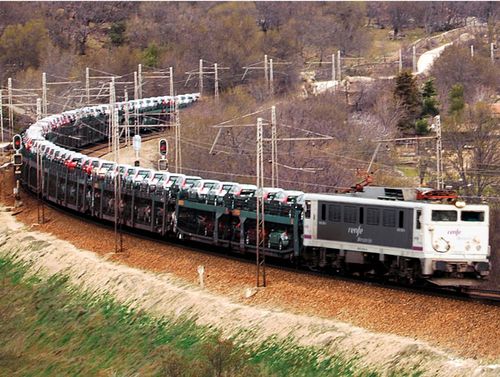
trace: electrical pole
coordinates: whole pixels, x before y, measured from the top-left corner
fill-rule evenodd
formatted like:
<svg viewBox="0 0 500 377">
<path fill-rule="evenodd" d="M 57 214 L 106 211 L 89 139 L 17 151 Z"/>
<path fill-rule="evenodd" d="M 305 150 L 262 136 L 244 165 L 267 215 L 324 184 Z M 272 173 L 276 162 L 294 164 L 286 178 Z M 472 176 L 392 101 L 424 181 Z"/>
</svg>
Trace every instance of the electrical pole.
<svg viewBox="0 0 500 377">
<path fill-rule="evenodd" d="M 219 99 L 219 89 L 218 74 L 217 63 L 214 63 L 214 92 L 215 100 L 218 101 Z"/>
<path fill-rule="evenodd" d="M 8 111 L 9 121 L 9 127 L 11 138 L 14 134 L 13 116 L 12 101 L 12 78 L 8 77 L 8 103 L 9 107 Z"/>
<path fill-rule="evenodd" d="M 490 43 L 490 57 L 493 64 L 495 62 L 494 47 L 494 43 Z"/>
<path fill-rule="evenodd" d="M 200 99 L 203 95 L 203 59 L 200 59 L 199 62 L 199 73 L 198 71 L 199 77 L 199 83 Z"/>
<path fill-rule="evenodd" d="M 403 68 L 402 57 L 402 50 L 400 47 L 399 52 L 399 61 L 398 72 L 401 73 Z"/>
<path fill-rule="evenodd" d="M 174 111 L 175 127 L 174 125 L 175 133 L 175 140 L 174 144 L 175 146 L 175 172 L 177 173 L 181 173 L 182 171 L 182 155 L 180 137 L 181 137 L 180 126 L 180 121 L 178 105 L 177 101 L 175 101 L 174 104 Z"/>
<path fill-rule="evenodd" d="M 113 76 L 110 86 L 110 101 L 109 105 L 110 113 L 110 133 L 112 145 L 113 157 L 116 164 L 119 164 L 119 138 L 118 115 L 118 109 L 116 108 L 115 81 Z M 119 227 L 120 218 L 119 213 L 121 205 L 121 178 L 119 174 L 116 174 L 114 178 L 114 222 L 115 244 L 115 253 L 122 252 L 122 236 Z"/>
<path fill-rule="evenodd" d="M 143 98 L 142 87 L 143 84 L 142 79 L 142 64 L 139 64 L 138 67 L 138 98 L 141 99 Z"/>
<path fill-rule="evenodd" d="M 89 67 L 86 67 L 85 76 L 86 95 L 87 101 L 87 106 L 90 106 L 90 72 Z"/>
<path fill-rule="evenodd" d="M 412 47 L 412 69 L 413 73 L 416 73 L 417 71 L 417 63 L 416 52 L 416 48 L 414 44 Z"/>
<path fill-rule="evenodd" d="M 47 85 L 46 74 L 44 71 L 42 74 L 42 111 L 43 117 L 46 117 L 47 115 Z"/>
<path fill-rule="evenodd" d="M 128 95 L 128 91 L 125 87 L 124 94 L 124 99 L 125 105 L 124 103 L 125 129 L 125 143 L 128 148 L 130 141 L 130 124 L 129 119 L 130 113 L 129 115 Z"/>
<path fill-rule="evenodd" d="M 471 44 L 470 49 L 471 58 L 474 58 L 474 46 L 472 45 Z"/>
<path fill-rule="evenodd" d="M 271 110 L 271 151 L 272 183 L 272 187 L 276 187 L 279 185 L 278 180 L 278 163 L 277 158 L 278 154 L 277 145 L 277 132 L 276 111 L 276 107 L 272 105 Z"/>
<path fill-rule="evenodd" d="M 42 103 L 40 98 L 37 98 L 36 101 L 36 119 L 37 121 L 41 120 L 43 116 L 42 113 Z"/>
<path fill-rule="evenodd" d="M 113 135 L 114 129 L 114 123 L 113 125 L 114 119 L 114 113 L 116 100 L 115 93 L 115 81 L 114 77 L 111 78 L 110 87 L 110 95 L 109 113 L 108 134 L 108 153 L 110 153 L 115 150 L 114 149 L 114 133 Z"/>
<path fill-rule="evenodd" d="M 271 59 L 269 60 L 270 80 L 270 91 L 271 95 L 274 95 L 274 81 L 273 64 L 273 59 Z"/>
<path fill-rule="evenodd" d="M 341 74 L 341 53 L 339 49 L 337 52 L 337 71 L 338 79 L 339 83 L 340 83 L 342 75 Z"/>
<path fill-rule="evenodd" d="M 336 77 L 335 60 L 335 54 L 332 54 L 331 56 L 331 60 L 332 68 L 331 73 L 332 81 L 335 81 Z"/>
<path fill-rule="evenodd" d="M 173 97 L 174 97 L 174 89 L 173 72 L 173 67 L 170 67 L 169 70 L 169 86 L 170 96 Z"/>
<path fill-rule="evenodd" d="M 138 76 L 137 71 L 134 71 L 134 100 L 137 100 L 139 98 L 138 93 Z"/>
<path fill-rule="evenodd" d="M 4 90 L 0 89 L 0 125 L 1 141 L 3 144 L 4 140 L 4 132 L 3 113 L 3 91 Z"/>
<path fill-rule="evenodd" d="M 437 189 L 439 190 L 444 188 L 443 175 L 442 147 L 442 139 L 441 126 L 440 115 L 436 115 L 434 119 L 435 119 L 436 131 L 436 175 Z"/>
<path fill-rule="evenodd" d="M 264 56 L 264 69 L 265 77 L 266 89 L 269 89 L 269 83 L 268 66 L 268 58 L 267 54 L 265 55 Z"/>
<path fill-rule="evenodd" d="M 264 286 L 265 288 L 266 284 L 265 257 L 265 253 L 263 249 L 265 244 L 265 231 L 263 189 L 264 185 L 263 154 L 263 131 L 262 118 L 257 118 L 256 152 L 256 177 L 257 175 L 256 184 L 257 188 L 256 203 L 256 287 Z"/>
</svg>

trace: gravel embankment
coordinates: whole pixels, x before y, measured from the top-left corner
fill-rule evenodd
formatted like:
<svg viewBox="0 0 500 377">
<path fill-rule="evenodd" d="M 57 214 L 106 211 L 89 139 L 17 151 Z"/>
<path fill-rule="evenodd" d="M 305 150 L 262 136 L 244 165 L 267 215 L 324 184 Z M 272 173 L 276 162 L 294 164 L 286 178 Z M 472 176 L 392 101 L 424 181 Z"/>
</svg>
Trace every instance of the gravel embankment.
<svg viewBox="0 0 500 377">
<path fill-rule="evenodd" d="M 204 265 L 206 272 L 205 285 L 210 292 L 224 295 L 237 301 L 269 308 L 281 308 L 290 312 L 336 319 L 374 331 L 395 334 L 427 341 L 434 345 L 450 350 L 462 356 L 498 360 L 500 356 L 500 308 L 483 304 L 405 292 L 358 283 L 300 274 L 268 267 L 268 287 L 249 298 L 245 298 L 244 289 L 255 286 L 255 269 L 253 265 L 179 247 L 136 238 L 124 235 L 125 254 L 109 254 L 114 251 L 114 236 L 112 231 L 46 208 L 47 223 L 37 227 L 39 231 L 52 233 L 59 238 L 69 241 L 78 248 L 90 250 L 132 267 L 158 272 L 168 272 L 190 283 L 197 283 L 197 266 Z M 25 197 L 27 206 L 15 217 L 26 224 L 37 223 L 37 211 L 35 201 Z M 4 201 L 9 199 L 8 191 L 1 192 Z"/>
</svg>

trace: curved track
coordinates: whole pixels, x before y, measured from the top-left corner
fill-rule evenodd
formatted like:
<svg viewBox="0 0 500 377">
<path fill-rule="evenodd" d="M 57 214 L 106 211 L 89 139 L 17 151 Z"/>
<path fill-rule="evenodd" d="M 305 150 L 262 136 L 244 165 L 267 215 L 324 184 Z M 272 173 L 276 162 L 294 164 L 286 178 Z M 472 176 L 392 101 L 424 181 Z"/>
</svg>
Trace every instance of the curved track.
<svg viewBox="0 0 500 377">
<path fill-rule="evenodd" d="M 268 259 L 268 265 L 274 267 L 301 275 L 320 277 L 325 277 L 338 280 L 357 283 L 404 292 L 422 294 L 450 299 L 456 299 L 466 301 L 478 302 L 490 305 L 500 306 L 500 291 L 487 289 L 475 288 L 468 288 L 460 290 L 451 290 L 428 285 L 409 286 L 389 281 L 382 281 L 379 279 L 370 279 L 352 276 L 337 275 L 323 271 L 318 271 L 310 270 L 300 266 L 296 266 L 279 259 Z M 160 244 L 172 245 L 201 253 L 210 256 L 216 255 L 217 257 L 249 264 L 255 264 L 255 256 L 251 254 L 246 254 L 228 253 L 229 249 L 225 249 L 221 252 L 221 248 L 199 243 L 195 241 L 181 242 L 174 238 L 165 238 L 152 234 L 141 232 L 137 229 L 123 228 L 121 232 L 128 235 Z M 47 206 L 85 222 L 98 226 L 103 226 L 107 228 L 113 228 L 113 223 L 97 219 L 71 210 L 48 201 L 43 201 Z M 89 148 L 88 150 L 95 153 L 108 148 L 102 145 Z M 36 197 L 30 190 L 25 190 L 34 198 Z M 147 139 L 154 139 L 158 135 L 152 135 Z"/>
</svg>

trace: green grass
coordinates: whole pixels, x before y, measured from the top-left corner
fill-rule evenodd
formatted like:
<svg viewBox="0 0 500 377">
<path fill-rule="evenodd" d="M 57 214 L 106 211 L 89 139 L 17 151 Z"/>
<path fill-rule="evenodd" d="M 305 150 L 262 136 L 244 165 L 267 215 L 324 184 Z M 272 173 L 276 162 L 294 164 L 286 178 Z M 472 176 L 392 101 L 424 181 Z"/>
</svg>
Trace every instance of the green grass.
<svg viewBox="0 0 500 377">
<path fill-rule="evenodd" d="M 347 358 L 327 356 L 317 349 L 297 346 L 291 341 L 281 341 L 270 339 L 257 347 L 245 347 L 228 340 L 221 340 L 216 330 L 198 326 L 190 319 L 178 320 L 156 319 L 144 313 L 116 303 L 108 297 L 97 297 L 71 287 L 64 276 L 56 276 L 46 280 L 26 276 L 26 268 L 12 263 L 9 259 L 0 259 L 0 354 L 0 376 L 223 376 L 377 376 L 373 371 L 356 369 L 353 359 L 346 362 Z"/>
</svg>

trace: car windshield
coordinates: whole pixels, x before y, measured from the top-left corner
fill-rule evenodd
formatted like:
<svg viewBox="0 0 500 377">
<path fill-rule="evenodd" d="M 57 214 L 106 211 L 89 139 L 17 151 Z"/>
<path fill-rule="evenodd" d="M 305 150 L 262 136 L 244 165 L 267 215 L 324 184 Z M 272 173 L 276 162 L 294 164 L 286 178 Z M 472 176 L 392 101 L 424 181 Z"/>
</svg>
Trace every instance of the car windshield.
<svg viewBox="0 0 500 377">
<path fill-rule="evenodd" d="M 148 177 L 150 172 L 145 170 L 143 170 L 138 172 L 137 178 L 144 179 Z"/>
<path fill-rule="evenodd" d="M 275 194 L 274 199 L 278 199 L 277 200 L 285 198 L 285 193 L 283 192 L 279 192 Z"/>
<path fill-rule="evenodd" d="M 242 189 L 240 193 L 240 196 L 252 196 L 254 195 L 256 190 L 254 189 Z"/>
<path fill-rule="evenodd" d="M 103 169 L 107 169 L 108 170 L 112 168 L 113 167 L 113 163 L 102 163 L 104 164 L 100 167 Z"/>
<path fill-rule="evenodd" d="M 165 178 L 165 175 L 163 174 L 155 174 L 152 180 L 152 183 L 158 183 L 158 184 L 163 182 Z"/>
<path fill-rule="evenodd" d="M 234 185 L 229 192 L 232 194 L 234 194 L 238 192 L 239 188 L 239 186 L 238 185 Z"/>
<path fill-rule="evenodd" d="M 195 182 L 199 180 L 199 178 L 187 178 L 185 184 L 186 186 L 190 186 L 194 184 Z"/>
<path fill-rule="evenodd" d="M 126 168 L 124 167 L 119 167 L 118 171 L 121 175 L 122 174 L 125 172 Z"/>
<path fill-rule="evenodd" d="M 223 185 L 222 187 L 222 191 L 226 191 L 231 190 L 234 186 L 230 184 L 226 185 Z"/>
<path fill-rule="evenodd" d="M 204 188 L 208 188 L 209 189 L 217 185 L 217 183 L 215 182 L 207 182 L 206 184 L 205 182 Z"/>
<path fill-rule="evenodd" d="M 167 187 L 169 187 L 173 185 L 173 184 L 177 182 L 177 179 L 181 176 L 177 176 L 173 175 L 171 176 L 170 176 L 166 184 Z"/>
<path fill-rule="evenodd" d="M 135 171 L 135 169 L 128 169 L 127 172 L 128 177 L 129 176 L 133 174 Z"/>
</svg>

